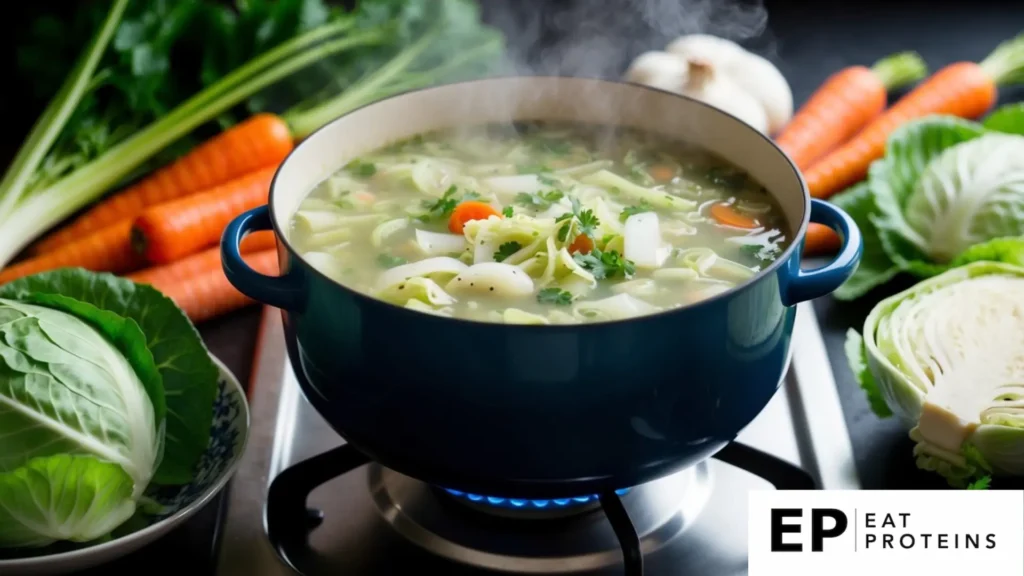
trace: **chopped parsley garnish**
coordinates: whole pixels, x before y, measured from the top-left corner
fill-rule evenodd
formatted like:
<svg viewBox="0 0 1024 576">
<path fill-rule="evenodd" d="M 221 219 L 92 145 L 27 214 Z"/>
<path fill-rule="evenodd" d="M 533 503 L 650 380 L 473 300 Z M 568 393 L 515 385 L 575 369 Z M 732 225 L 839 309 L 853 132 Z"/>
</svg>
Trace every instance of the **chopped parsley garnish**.
<svg viewBox="0 0 1024 576">
<path fill-rule="evenodd" d="M 781 249 L 775 244 L 764 245 L 758 244 L 745 244 L 740 247 L 741 251 L 762 262 L 771 262 L 777 259 Z"/>
<path fill-rule="evenodd" d="M 456 186 L 453 185 L 446 190 L 440 199 L 434 202 L 425 201 L 424 206 L 429 211 L 425 214 L 420 216 L 419 219 L 424 222 L 428 222 L 434 220 L 443 220 L 449 218 L 460 200 L 456 197 L 458 191 Z"/>
<path fill-rule="evenodd" d="M 481 197 L 480 194 L 474 191 L 468 191 L 462 195 L 462 201 L 478 199 Z"/>
<path fill-rule="evenodd" d="M 520 243 L 515 241 L 512 241 L 501 244 L 496 252 L 494 252 L 493 257 L 496 262 L 501 262 L 519 251 L 522 247 Z"/>
<path fill-rule="evenodd" d="M 391 268 L 407 263 L 406 259 L 386 253 L 382 253 L 377 256 L 377 261 L 380 266 L 384 268 Z"/>
<path fill-rule="evenodd" d="M 377 173 L 377 168 L 373 163 L 369 163 L 356 159 L 349 163 L 346 167 L 348 171 L 355 175 L 363 177 L 369 177 Z"/>
<path fill-rule="evenodd" d="M 634 263 L 624 258 L 615 250 L 604 252 L 595 248 L 588 254 L 577 253 L 573 255 L 574 260 L 581 266 L 587 270 L 598 280 L 615 277 L 621 275 L 626 278 L 632 277 L 635 273 L 635 267 Z"/>
<path fill-rule="evenodd" d="M 619 220 L 624 223 L 629 217 L 637 214 L 655 211 L 653 207 L 647 201 L 643 201 L 638 205 L 627 206 L 620 214 Z"/>
<path fill-rule="evenodd" d="M 558 231 L 558 241 L 565 242 L 568 238 L 572 227 L 573 219 L 578 223 L 578 230 L 580 234 L 593 238 L 600 221 L 590 209 L 582 209 L 581 205 L 578 199 L 574 197 L 570 197 L 572 211 L 559 216 L 555 222 L 565 222 Z"/>
<path fill-rule="evenodd" d="M 513 206 L 509 205 L 505 206 L 502 210 L 502 215 L 507 218 L 511 218 L 514 214 Z"/>
<path fill-rule="evenodd" d="M 561 200 L 565 195 L 559 190 L 540 191 L 538 194 L 518 193 L 514 198 L 513 202 L 520 205 L 534 208 L 539 211 L 549 208 L 552 204 Z"/>
<path fill-rule="evenodd" d="M 555 287 L 541 289 L 537 295 L 537 301 L 543 304 L 568 305 L 572 303 L 573 299 L 573 294 L 565 290 Z"/>
</svg>

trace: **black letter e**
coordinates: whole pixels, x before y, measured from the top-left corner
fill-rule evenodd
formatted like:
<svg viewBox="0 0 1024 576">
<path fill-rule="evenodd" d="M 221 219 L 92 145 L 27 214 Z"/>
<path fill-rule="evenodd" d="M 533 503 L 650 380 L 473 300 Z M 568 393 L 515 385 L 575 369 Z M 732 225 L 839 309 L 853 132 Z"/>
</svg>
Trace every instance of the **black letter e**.
<svg viewBox="0 0 1024 576">
<path fill-rule="evenodd" d="M 802 530 L 799 524 L 786 524 L 782 521 L 786 518 L 798 518 L 802 517 L 802 509 L 771 509 L 771 552 L 802 552 L 802 544 L 798 543 L 791 543 L 787 544 L 782 542 L 783 534 L 788 533 L 798 533 Z"/>
</svg>

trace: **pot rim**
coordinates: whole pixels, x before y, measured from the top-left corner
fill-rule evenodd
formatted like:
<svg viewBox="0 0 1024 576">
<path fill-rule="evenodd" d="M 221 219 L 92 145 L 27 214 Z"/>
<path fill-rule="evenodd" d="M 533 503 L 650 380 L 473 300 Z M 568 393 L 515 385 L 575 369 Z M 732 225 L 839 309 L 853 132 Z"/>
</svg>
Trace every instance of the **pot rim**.
<svg viewBox="0 0 1024 576">
<path fill-rule="evenodd" d="M 508 74 L 441 84 L 401 92 L 363 105 L 343 114 L 320 127 L 295 146 L 279 165 L 271 182 L 267 205 L 272 229 L 279 242 L 313 274 L 353 295 L 356 299 L 375 305 L 393 308 L 397 313 L 407 313 L 410 318 L 452 324 L 491 325 L 505 329 L 551 332 L 650 321 L 674 314 L 680 314 L 730 298 L 787 265 L 806 233 L 810 221 L 811 198 L 805 179 L 791 158 L 771 137 L 751 127 L 736 116 L 697 99 L 670 91 L 628 81 L 569 75 L 536 75 Z M 655 313 L 615 320 L 605 320 L 575 324 L 549 324 L 545 325 L 507 324 L 479 320 L 435 315 L 413 310 L 371 296 L 349 287 L 325 275 L 303 258 L 282 231 L 274 203 L 275 194 L 283 167 L 309 144 L 314 136 L 342 119 L 383 102 L 407 96 L 415 93 L 500 80 L 583 80 L 599 84 L 622 85 L 672 96 L 702 107 L 709 113 L 723 115 L 733 120 L 775 149 L 793 172 L 803 194 L 803 216 L 790 244 L 776 260 L 742 283 L 704 300 Z"/>
</svg>

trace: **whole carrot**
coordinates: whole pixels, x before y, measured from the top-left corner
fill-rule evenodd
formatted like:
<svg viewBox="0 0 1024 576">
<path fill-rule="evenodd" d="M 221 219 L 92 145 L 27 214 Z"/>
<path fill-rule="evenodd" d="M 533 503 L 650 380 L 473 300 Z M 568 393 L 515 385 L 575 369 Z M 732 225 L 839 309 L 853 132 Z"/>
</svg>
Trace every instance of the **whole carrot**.
<svg viewBox="0 0 1024 576">
<path fill-rule="evenodd" d="M 919 81 L 927 75 L 927 66 L 917 53 L 903 52 L 880 60 L 870 68 L 863 66 L 852 66 L 835 73 L 812 95 L 778 137 L 777 142 L 801 170 L 807 169 L 813 162 L 854 135 L 885 109 L 888 91 Z"/>
<path fill-rule="evenodd" d="M 84 235 L 122 220 L 136 218 L 145 208 L 193 194 L 230 181 L 259 169 L 278 165 L 293 148 L 293 140 L 287 124 L 277 116 L 270 114 L 258 114 L 207 141 L 176 161 L 126 189 L 102 201 L 62 228 L 41 240 L 32 249 L 33 253 L 49 252 Z"/>
<path fill-rule="evenodd" d="M 1024 34 L 999 45 L 995 51 L 979 64 L 964 62 L 950 64 L 934 74 L 870 123 L 849 141 L 827 155 L 805 172 L 805 178 L 813 197 L 826 198 L 864 178 L 871 163 L 884 155 L 887 137 L 897 128 L 908 121 L 935 114 L 947 114 L 969 119 L 980 117 L 996 103 L 998 86 L 1024 82 Z"/>
<path fill-rule="evenodd" d="M 265 203 L 276 168 L 266 168 L 198 194 L 148 208 L 135 220 L 132 230 L 132 245 L 152 264 L 166 264 L 216 244 L 229 222 L 240 213 Z"/>
<path fill-rule="evenodd" d="M 139 268 L 144 264 L 143 258 L 132 249 L 130 238 L 131 221 L 124 221 L 87 235 L 52 252 L 33 257 L 8 267 L 0 271 L 0 284 L 33 274 L 65 267 L 79 267 L 94 271 L 121 273 L 129 272 Z"/>
<path fill-rule="evenodd" d="M 168 285 L 188 278 L 195 275 L 221 266 L 221 253 L 219 247 L 214 247 L 169 264 L 149 268 L 133 273 L 127 277 L 138 283 L 161 285 Z M 239 247 L 242 254 L 247 254 L 264 251 L 274 248 L 276 241 L 272 231 L 259 231 L 246 236 Z"/>
<path fill-rule="evenodd" d="M 173 300 L 193 322 L 200 322 L 235 310 L 254 303 L 251 299 L 238 292 L 228 280 L 219 262 L 210 269 L 183 278 L 152 281 L 152 286 Z M 248 255 L 244 259 L 253 269 L 264 274 L 273 275 L 278 274 L 277 254 L 275 250 L 267 250 Z"/>
</svg>

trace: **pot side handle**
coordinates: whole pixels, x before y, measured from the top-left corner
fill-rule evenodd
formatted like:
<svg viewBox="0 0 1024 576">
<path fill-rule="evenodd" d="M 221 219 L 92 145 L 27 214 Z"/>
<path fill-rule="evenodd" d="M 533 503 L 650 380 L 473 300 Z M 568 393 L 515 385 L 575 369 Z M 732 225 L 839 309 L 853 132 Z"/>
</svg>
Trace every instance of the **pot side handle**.
<svg viewBox="0 0 1024 576">
<path fill-rule="evenodd" d="M 240 251 L 240 245 L 244 237 L 250 232 L 272 229 L 268 205 L 249 210 L 232 220 L 225 230 L 221 240 L 221 253 L 223 270 L 229 282 L 243 294 L 259 302 L 285 310 L 296 311 L 302 293 L 300 280 L 292 274 L 277 277 L 265 275 L 254 270 L 243 260 Z"/>
<path fill-rule="evenodd" d="M 782 290 L 782 300 L 785 305 L 790 306 L 826 295 L 834 291 L 853 275 L 861 258 L 863 247 L 862 237 L 859 228 L 850 216 L 840 208 L 823 200 L 812 198 L 810 221 L 825 225 L 837 232 L 842 240 L 842 245 L 838 254 L 832 262 L 813 270 L 801 270 L 800 265 L 801 260 L 799 250 L 794 256 L 789 264 L 789 277 Z"/>
</svg>

